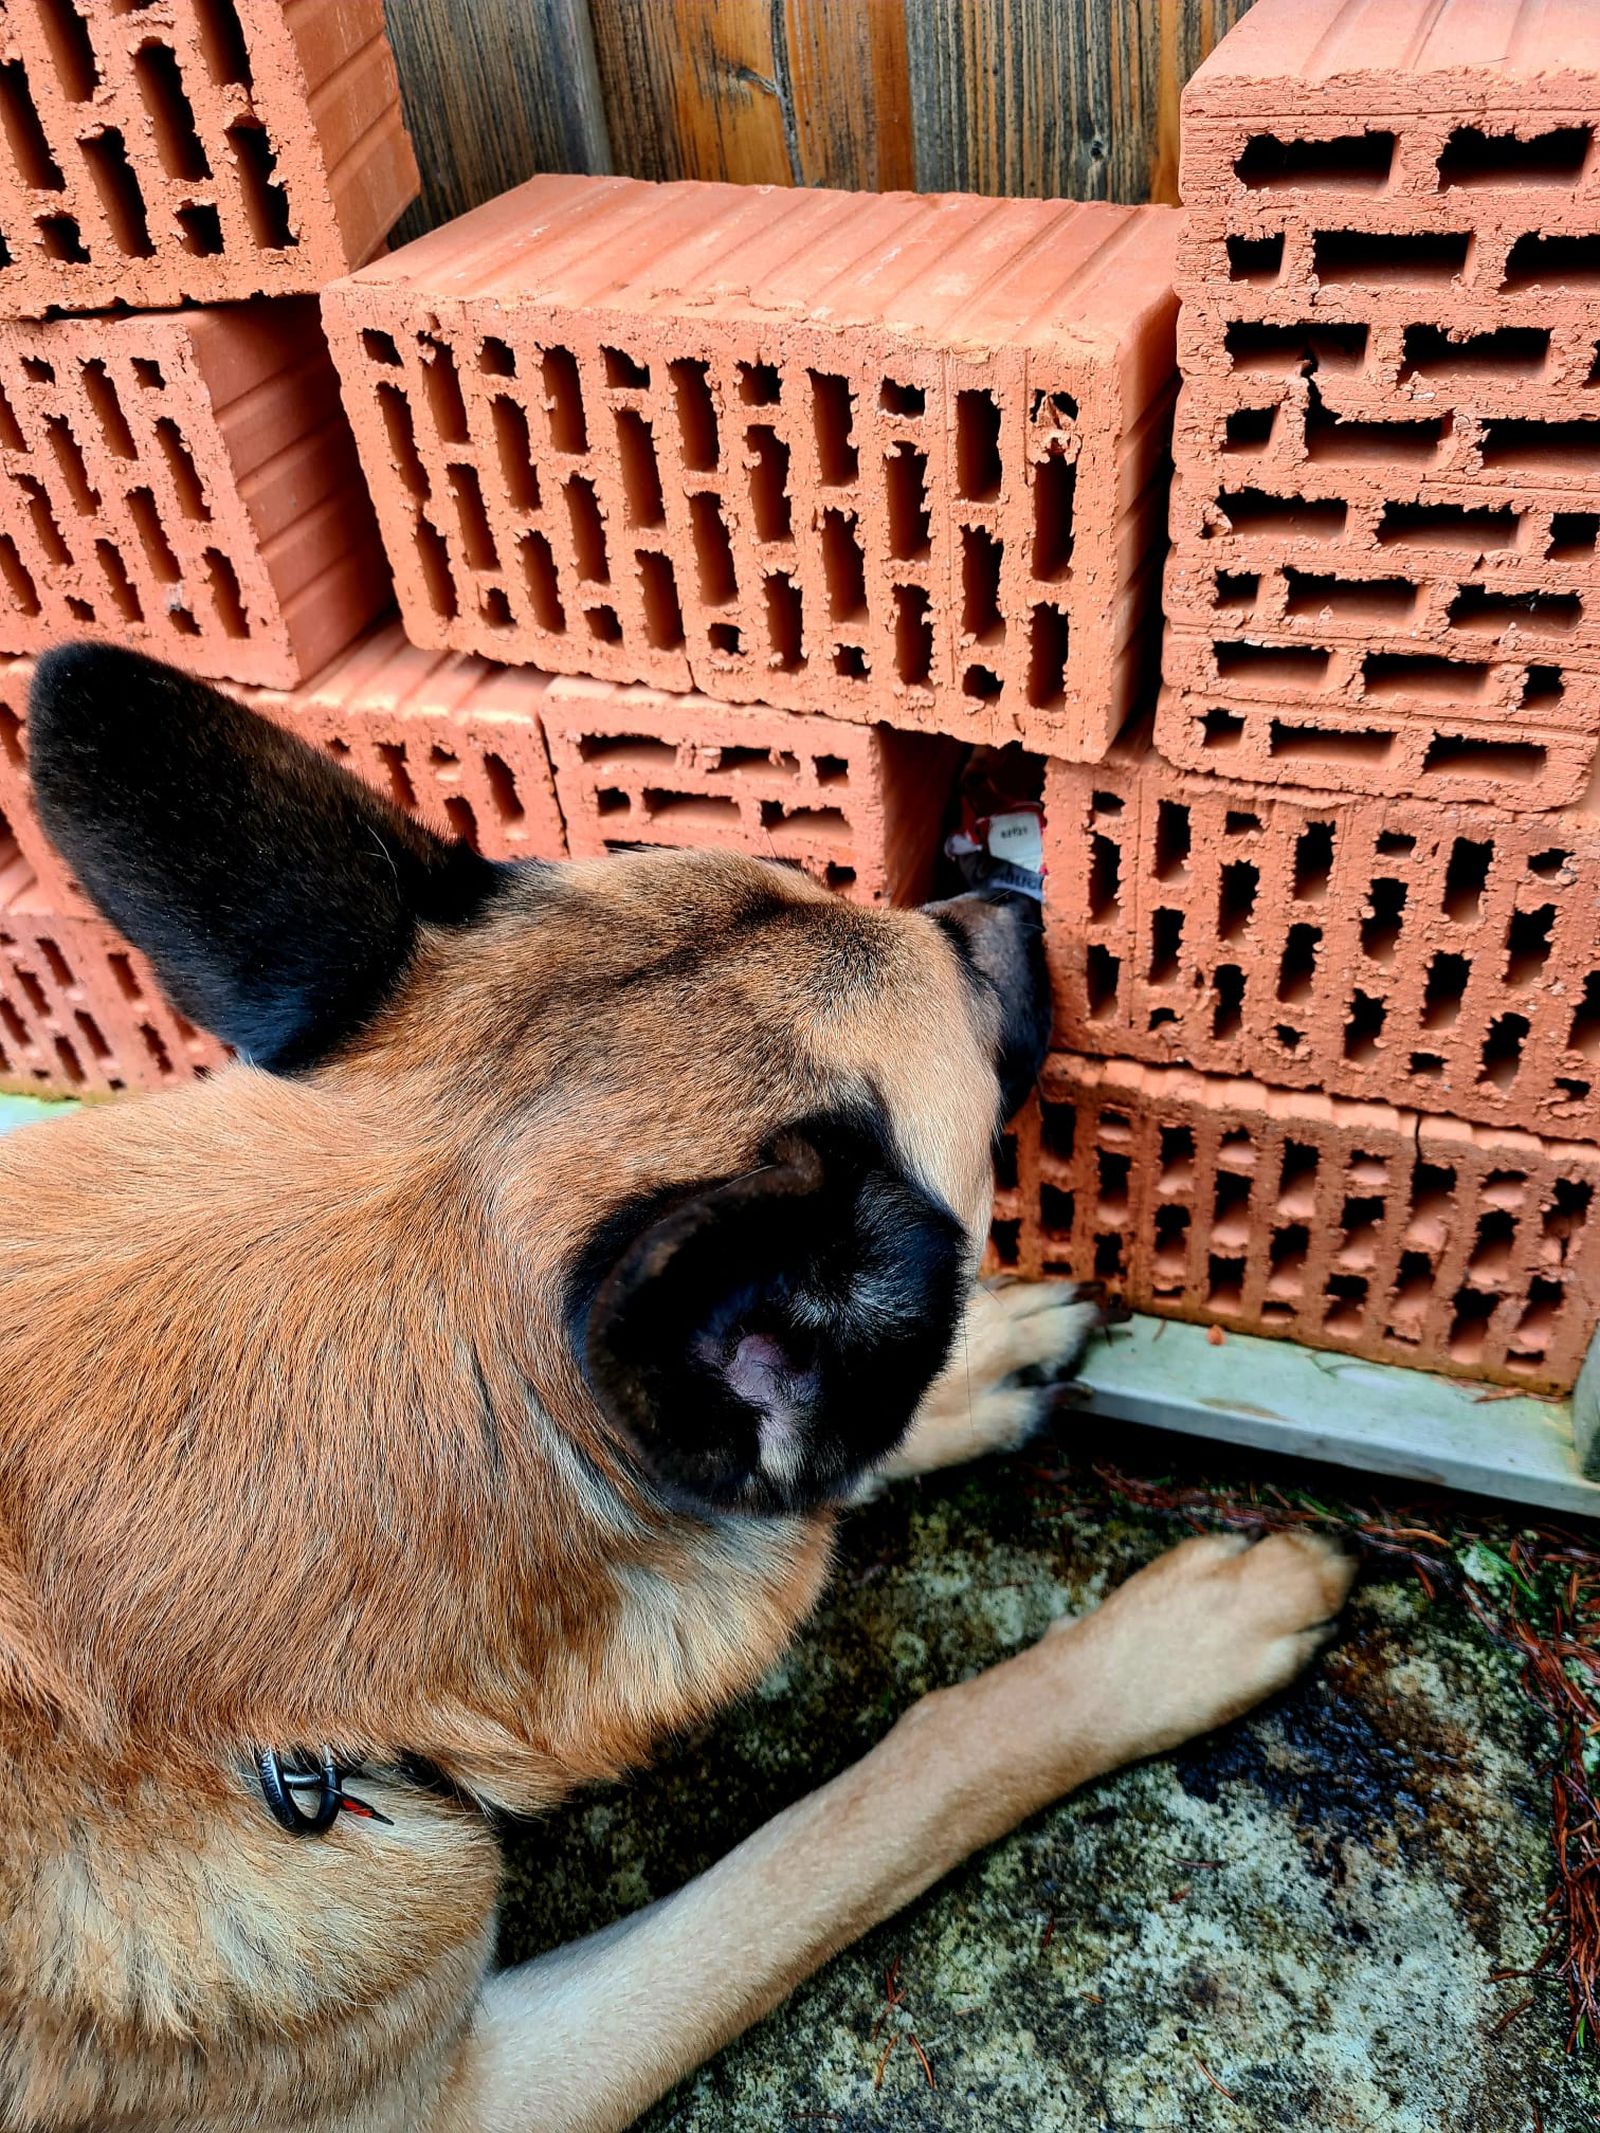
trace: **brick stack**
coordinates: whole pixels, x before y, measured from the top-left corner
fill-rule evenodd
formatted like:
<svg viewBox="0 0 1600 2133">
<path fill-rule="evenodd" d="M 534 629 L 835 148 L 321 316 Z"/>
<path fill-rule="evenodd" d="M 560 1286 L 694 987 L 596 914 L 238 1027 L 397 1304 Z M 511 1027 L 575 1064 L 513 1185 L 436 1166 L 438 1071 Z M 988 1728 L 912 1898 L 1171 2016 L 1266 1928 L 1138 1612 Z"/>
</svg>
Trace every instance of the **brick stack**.
<svg viewBox="0 0 1600 2133">
<path fill-rule="evenodd" d="M 1521 8 L 1507 0 L 1259 0 L 1188 85 L 1183 114 L 1180 370 L 1163 688 L 1155 718 L 1092 768 L 1057 762 L 1048 771 L 1052 942 L 1064 1053 L 1010 1153 L 996 1242 L 1008 1264 L 1096 1273 L 1141 1307 L 1544 1390 L 1570 1387 L 1600 1306 L 1600 948 L 1600 558 L 1600 15 L 1588 7 Z"/>
</svg>

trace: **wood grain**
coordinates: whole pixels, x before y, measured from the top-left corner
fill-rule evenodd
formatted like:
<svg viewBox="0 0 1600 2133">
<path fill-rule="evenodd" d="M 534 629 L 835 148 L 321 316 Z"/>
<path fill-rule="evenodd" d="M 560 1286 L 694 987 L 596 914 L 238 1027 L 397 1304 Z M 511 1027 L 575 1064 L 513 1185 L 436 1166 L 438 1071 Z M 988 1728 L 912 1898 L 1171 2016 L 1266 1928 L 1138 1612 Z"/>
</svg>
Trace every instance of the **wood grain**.
<svg viewBox="0 0 1600 2133">
<path fill-rule="evenodd" d="M 541 170 L 607 172 L 611 157 L 591 36 L 588 0 L 385 0 L 385 16 L 400 78 L 402 98 L 422 175 L 422 197 L 395 229 L 396 243 L 451 218 Z"/>
</svg>

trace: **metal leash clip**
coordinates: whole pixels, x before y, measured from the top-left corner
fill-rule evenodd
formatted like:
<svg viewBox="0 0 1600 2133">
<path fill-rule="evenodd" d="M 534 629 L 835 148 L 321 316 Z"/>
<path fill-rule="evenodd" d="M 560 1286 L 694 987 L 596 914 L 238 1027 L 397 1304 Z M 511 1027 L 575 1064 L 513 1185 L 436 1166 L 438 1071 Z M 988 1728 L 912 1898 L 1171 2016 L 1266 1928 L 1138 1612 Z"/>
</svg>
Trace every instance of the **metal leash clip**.
<svg viewBox="0 0 1600 2133">
<path fill-rule="evenodd" d="M 315 1751 L 295 1750 L 286 1758 L 274 1749 L 257 1749 L 255 1759 L 258 1780 L 266 1808 L 283 1829 L 297 1837 L 325 1834 L 342 1811 L 392 1827 L 392 1819 L 343 1789 L 346 1776 L 359 1774 L 359 1765 L 342 1772 L 326 1746 Z M 309 1810 L 300 1802 L 303 1794 L 313 1794 Z"/>
</svg>

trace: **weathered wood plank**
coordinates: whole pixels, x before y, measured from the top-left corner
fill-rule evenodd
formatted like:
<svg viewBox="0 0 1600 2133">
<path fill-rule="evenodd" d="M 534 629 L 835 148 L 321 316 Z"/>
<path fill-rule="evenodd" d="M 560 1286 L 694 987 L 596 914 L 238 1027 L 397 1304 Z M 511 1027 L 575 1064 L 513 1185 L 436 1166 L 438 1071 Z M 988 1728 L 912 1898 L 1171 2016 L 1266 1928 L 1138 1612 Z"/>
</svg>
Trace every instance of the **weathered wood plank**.
<svg viewBox="0 0 1600 2133">
<path fill-rule="evenodd" d="M 422 196 L 396 229 L 396 241 L 414 236 L 542 170 L 604 172 L 612 164 L 586 0 L 385 0 L 385 15 L 399 73 L 402 97 L 422 176 Z"/>
<path fill-rule="evenodd" d="M 1183 83 L 1212 45 L 1245 10 L 1250 0 L 1035 0 L 915 0 L 907 15 L 918 187 L 1136 201 L 1177 197 L 1178 100 Z"/>
<path fill-rule="evenodd" d="M 591 0 L 596 51 L 617 168 L 639 176 L 886 189 L 911 183 L 910 124 L 903 0 Z"/>
</svg>

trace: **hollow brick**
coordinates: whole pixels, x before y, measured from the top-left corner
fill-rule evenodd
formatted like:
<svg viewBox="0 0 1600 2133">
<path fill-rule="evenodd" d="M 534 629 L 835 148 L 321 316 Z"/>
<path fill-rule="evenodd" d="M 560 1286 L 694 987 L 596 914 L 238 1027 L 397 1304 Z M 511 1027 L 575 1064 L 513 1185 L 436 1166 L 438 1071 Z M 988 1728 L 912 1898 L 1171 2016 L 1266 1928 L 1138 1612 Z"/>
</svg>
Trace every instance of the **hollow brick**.
<svg viewBox="0 0 1600 2133">
<path fill-rule="evenodd" d="M 1172 368 L 1174 218 L 1166 210 L 543 176 L 328 289 L 323 311 L 413 639 L 608 679 L 986 740 L 1013 740 L 1088 760 L 1103 754 L 1135 695 L 1158 568 Z"/>
</svg>

